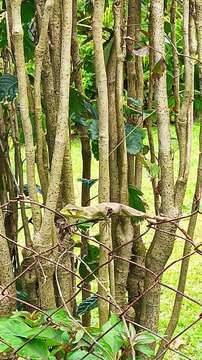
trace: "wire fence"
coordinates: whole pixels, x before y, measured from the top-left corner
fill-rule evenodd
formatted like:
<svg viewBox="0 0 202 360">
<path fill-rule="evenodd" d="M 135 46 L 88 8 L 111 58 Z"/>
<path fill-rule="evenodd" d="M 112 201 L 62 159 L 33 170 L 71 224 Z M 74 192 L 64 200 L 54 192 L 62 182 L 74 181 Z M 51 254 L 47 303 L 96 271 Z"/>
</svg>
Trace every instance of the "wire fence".
<svg viewBox="0 0 202 360">
<path fill-rule="evenodd" d="M 109 293 L 107 299 L 88 288 L 86 288 L 89 294 L 94 295 L 109 303 L 115 310 L 119 317 L 119 321 L 125 324 L 132 324 L 138 329 L 147 331 L 164 343 L 163 349 L 160 354 L 156 355 L 153 359 L 158 360 L 168 351 L 176 354 L 182 358 L 193 360 L 192 358 L 172 346 L 175 341 L 180 338 L 202 319 L 202 313 L 198 313 L 195 320 L 169 340 L 167 340 L 165 335 L 161 335 L 134 321 L 127 315 L 129 310 L 154 288 L 159 285 L 181 296 L 192 303 L 196 304 L 201 308 L 202 302 L 198 299 L 178 290 L 162 281 L 162 275 L 168 270 L 177 264 L 182 262 L 186 258 L 190 258 L 194 255 L 201 256 L 202 254 L 201 247 L 202 243 L 196 243 L 179 224 L 179 220 L 187 218 L 188 219 L 200 211 L 175 219 L 162 219 L 158 221 L 149 221 L 147 227 L 139 236 L 142 238 L 152 230 L 156 230 L 161 231 L 169 235 L 170 233 L 158 227 L 161 222 L 172 222 L 178 231 L 175 233 L 175 237 L 190 243 L 192 249 L 188 254 L 174 260 L 165 267 L 160 273 L 156 274 L 149 269 L 139 263 L 120 255 L 120 249 L 128 244 L 128 242 L 114 249 L 111 249 L 100 242 L 94 237 L 83 233 L 77 229 L 77 223 L 73 224 L 68 224 L 66 218 L 58 212 L 48 208 L 55 216 L 58 233 L 58 243 L 42 252 L 38 252 L 34 248 L 29 247 L 10 238 L 3 234 L 0 234 L 1 241 L 6 241 L 13 244 L 19 249 L 29 251 L 29 265 L 14 277 L 13 281 L 0 288 L 0 302 L 6 299 L 11 299 L 32 311 L 41 313 L 45 318 L 47 322 L 45 326 L 17 348 L 12 348 L 12 346 L 1 337 L 1 330 L 0 333 L 0 343 L 4 344 L 12 349 L 12 354 L 9 353 L 9 359 L 18 359 L 18 353 L 26 344 L 38 336 L 50 326 L 58 326 L 58 322 L 54 322 L 54 315 L 63 308 L 69 313 L 68 305 L 80 295 L 81 291 L 85 288 L 86 280 L 91 276 L 99 283 L 100 281 L 96 274 L 100 268 L 99 266 L 92 271 L 86 263 L 88 275 L 84 278 L 80 276 L 77 269 L 73 270 L 60 262 L 64 255 L 72 256 L 77 261 L 81 263 L 85 263 L 83 259 L 73 251 L 73 246 L 65 245 L 65 236 L 74 234 L 82 236 L 100 246 L 104 246 L 108 253 L 108 261 L 101 266 L 108 266 L 111 261 L 125 261 L 139 268 L 146 273 L 150 273 L 153 277 L 153 283 L 123 309 L 117 303 L 113 296 Z M 42 261 L 53 264 L 55 271 L 55 276 L 58 289 L 62 302 L 62 304 L 50 314 L 40 306 L 32 304 L 28 301 L 17 296 L 10 291 L 10 287 L 36 266 L 43 267 Z M 64 300 L 57 274 L 59 267 L 68 273 L 70 273 L 76 278 L 73 295 L 68 300 Z M 94 347 L 99 344 L 100 340 L 115 327 L 119 323 L 115 323 L 104 332 L 98 336 L 93 337 L 88 349 L 88 354 L 83 355 L 82 359 L 87 358 L 91 353 L 98 358 L 103 358 L 94 353 Z M 13 200 L 11 200 L 0 207 L 4 212 L 13 203 L 21 203 L 34 204 L 47 209 L 45 205 L 39 204 L 28 198 L 20 196 Z M 77 318 L 74 318 L 70 313 L 71 321 L 89 335 L 87 330 Z M 57 249 L 60 246 L 60 254 L 56 260 L 50 257 L 50 252 Z M 44 272 L 44 281 L 46 281 L 46 276 Z"/>
</svg>

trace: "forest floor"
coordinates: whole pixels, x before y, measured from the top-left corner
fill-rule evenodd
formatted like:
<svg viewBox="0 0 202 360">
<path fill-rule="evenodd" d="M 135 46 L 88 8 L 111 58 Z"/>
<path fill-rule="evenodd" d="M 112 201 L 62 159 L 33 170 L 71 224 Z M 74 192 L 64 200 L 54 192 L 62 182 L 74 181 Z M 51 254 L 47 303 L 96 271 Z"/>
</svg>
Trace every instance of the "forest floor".
<svg viewBox="0 0 202 360">
<path fill-rule="evenodd" d="M 180 351 L 189 357 L 194 360 L 202 360 L 202 320 L 178 338 L 178 340 L 172 345 L 175 349 Z M 193 141 L 189 180 L 188 183 L 183 210 L 184 213 L 190 213 L 191 209 L 192 200 L 195 188 L 195 183 L 197 171 L 198 155 L 198 144 L 199 124 L 195 122 L 193 130 Z M 198 255 L 191 256 L 189 271 L 186 288 L 186 294 L 196 299 L 200 302 L 202 298 L 202 279 L 201 275 L 202 263 L 202 256 Z M 180 319 L 175 335 L 186 328 L 190 324 L 197 319 L 201 311 L 200 307 L 190 301 L 185 299 L 183 303 Z M 174 298 L 174 292 L 168 289 L 162 288 L 161 314 L 160 317 L 160 328 L 159 333 L 163 334 L 169 319 L 173 304 Z M 76 180 L 82 177 L 82 170 L 81 153 L 79 140 L 75 139 L 72 144 L 72 156 L 74 176 Z M 153 214 L 153 201 L 152 184 L 145 169 L 143 172 L 143 183 L 142 190 L 144 194 L 144 198 L 148 205 L 148 212 Z M 177 263 L 165 272 L 163 282 L 173 287 L 177 288 L 178 278 L 181 264 Z M 171 128 L 173 153 L 174 159 L 175 174 L 177 176 L 179 155 L 178 154 L 176 137 L 173 125 Z M 181 257 L 183 252 L 184 241 L 176 238 L 175 246 L 171 257 L 169 263 Z M 202 216 L 199 216 L 194 239 L 197 242 L 201 242 L 202 226 Z M 79 180 L 75 182 L 75 191 L 76 201 L 79 205 L 81 190 L 81 183 Z M 92 162 L 92 174 L 91 178 L 98 178 L 98 163 L 93 157 Z M 170 351 L 167 356 L 166 360 L 184 359 Z M 97 196 L 97 183 L 91 187 L 91 197 Z M 151 233 L 145 240 L 148 245 L 151 240 Z M 183 221 L 183 228 L 187 228 L 188 221 Z M 154 127 L 155 142 L 157 140 L 156 131 Z M 96 316 L 95 309 L 92 314 Z M 97 198 L 92 201 L 97 203 Z M 97 322 L 96 317 L 93 321 Z"/>
</svg>

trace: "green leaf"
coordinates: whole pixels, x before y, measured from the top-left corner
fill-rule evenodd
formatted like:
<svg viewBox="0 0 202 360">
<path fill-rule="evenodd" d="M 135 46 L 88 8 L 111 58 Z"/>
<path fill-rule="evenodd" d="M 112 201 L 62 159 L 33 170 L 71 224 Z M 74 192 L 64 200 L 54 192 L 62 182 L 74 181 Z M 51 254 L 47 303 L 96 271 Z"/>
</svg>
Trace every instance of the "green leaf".
<svg viewBox="0 0 202 360">
<path fill-rule="evenodd" d="M 75 351 L 74 351 L 68 354 L 68 360 L 81 360 L 84 356 L 88 354 L 88 352 L 84 350 L 77 350 Z M 86 360 L 96 360 L 98 359 L 97 356 L 93 355 L 94 354 L 89 354 L 86 358 Z"/>
<path fill-rule="evenodd" d="M 148 145 L 144 145 L 143 148 L 143 155 L 146 155 L 149 151 L 150 149 Z"/>
<path fill-rule="evenodd" d="M 145 345 L 146 344 L 150 344 L 154 343 L 156 339 L 154 335 L 148 332 L 141 332 L 136 335 L 135 342 L 137 343 L 141 343 Z"/>
<path fill-rule="evenodd" d="M 145 158 L 147 157 L 143 157 L 141 160 L 143 164 L 143 165 L 151 177 L 152 178 L 154 178 L 158 176 L 160 170 L 159 166 L 155 163 L 151 163 L 150 161 Z"/>
<path fill-rule="evenodd" d="M 144 146 L 143 141 L 145 137 L 145 133 L 143 129 L 137 128 L 132 124 L 127 123 L 125 126 L 126 141 L 127 151 L 128 153 L 132 155 L 136 155 L 142 151 Z"/>
<path fill-rule="evenodd" d="M 0 339 L 0 353 L 5 352 L 10 349 L 11 349 L 11 348 L 2 342 L 1 341 Z"/>
<path fill-rule="evenodd" d="M 78 343 L 83 337 L 85 333 L 84 330 L 80 329 L 82 330 L 78 330 L 75 337 L 74 341 L 71 343 Z"/>
<path fill-rule="evenodd" d="M 92 0 L 84 0 L 84 4 L 85 12 L 90 13 L 91 14 L 93 10 L 93 5 Z"/>
<path fill-rule="evenodd" d="M 28 316 L 30 316 L 30 312 L 26 311 L 22 311 L 24 310 L 20 311 L 16 311 L 12 314 L 10 318 L 24 318 Z"/>
<path fill-rule="evenodd" d="M 84 256 L 82 260 L 85 262 L 81 262 L 79 268 L 79 273 L 82 278 L 86 278 L 88 276 L 88 277 L 85 282 L 89 282 L 95 279 L 93 275 L 87 276 L 90 274 L 90 273 L 86 265 L 84 264 L 87 264 L 91 271 L 94 271 L 99 265 L 99 248 L 93 245 L 88 245 L 88 255 Z M 93 273 L 96 275 L 97 275 L 98 271 L 97 271 Z"/>
<path fill-rule="evenodd" d="M 67 310 L 61 309 L 57 310 L 57 309 L 55 310 L 49 310 L 46 312 L 50 315 L 53 322 L 59 325 L 63 325 L 72 330 L 72 323 L 66 311 Z"/>
<path fill-rule="evenodd" d="M 129 185 L 128 189 L 129 193 L 129 206 L 130 206 L 137 210 L 144 212 L 146 212 L 145 205 L 145 204 L 141 198 L 142 197 L 139 197 L 143 195 L 141 191 L 137 188 L 135 186 Z"/>
<path fill-rule="evenodd" d="M 85 99 L 84 104 L 84 106 L 88 114 L 89 115 L 90 115 L 90 119 L 91 118 L 98 121 L 99 119 L 98 110 L 97 112 L 96 104 L 91 102 L 89 101 L 91 100 L 86 101 Z M 89 118 L 89 116 L 87 117 Z"/>
<path fill-rule="evenodd" d="M 85 118 L 86 109 L 85 108 L 84 102 L 87 98 L 83 95 L 76 89 L 73 87 L 71 87 L 70 90 L 69 110 L 70 118 L 72 118 L 72 115 L 75 114 L 80 117 L 84 117 Z"/>
<path fill-rule="evenodd" d="M 130 62 L 134 60 L 134 57 L 132 53 L 131 52 L 127 52 L 125 57 L 125 61 L 128 62 Z"/>
<path fill-rule="evenodd" d="M 21 347 L 23 347 L 19 350 L 18 354 L 22 356 L 29 357 L 34 360 L 37 359 L 48 359 L 49 352 L 45 342 L 39 339 L 34 339 L 29 341 L 29 343 L 26 343 L 28 338 L 27 334 L 31 329 L 28 325 L 24 324 L 22 320 L 18 319 L 6 318 L 0 318 L 0 330 L 1 338 L 7 342 L 12 348 L 16 350 Z"/>
<path fill-rule="evenodd" d="M 194 110 L 199 113 L 200 112 L 202 111 L 202 104 L 200 95 L 196 94 L 194 98 Z"/>
<path fill-rule="evenodd" d="M 66 341 L 63 340 L 63 331 L 59 329 L 56 329 L 50 326 L 48 327 L 44 327 L 32 328 L 28 331 L 25 334 L 26 337 L 29 338 L 36 336 L 37 339 L 44 340 L 47 345 L 49 346 L 53 346 L 60 345 L 66 342 Z"/>
<path fill-rule="evenodd" d="M 102 326 L 102 332 L 105 332 L 113 326 L 114 326 L 110 331 L 103 336 L 102 340 L 104 340 L 103 344 L 100 340 L 100 344 L 102 344 L 104 348 L 105 347 L 104 342 L 108 344 L 109 347 L 110 345 L 111 351 L 111 355 L 115 356 L 118 352 L 122 346 L 124 342 L 124 336 L 125 330 L 122 322 L 120 322 L 119 318 L 116 314 L 112 314 L 108 322 Z"/>
<path fill-rule="evenodd" d="M 97 295 L 96 294 L 86 299 L 80 304 L 79 305 L 77 311 L 77 315 L 79 316 L 83 315 L 88 312 L 92 310 L 97 307 L 98 303 L 97 299 Z"/>
<path fill-rule="evenodd" d="M 22 20 L 23 23 L 28 23 L 34 18 L 35 14 L 35 4 L 33 0 L 27 0 L 23 2 L 22 3 L 22 8 L 21 12 Z"/>
<path fill-rule="evenodd" d="M 3 16 L 3 18 L 1 18 L 0 25 L 0 35 L 1 33 L 0 40 L 0 48 L 2 49 L 6 48 L 7 44 L 7 32 L 6 27 L 7 29 L 6 24 L 6 16 Z"/>
<path fill-rule="evenodd" d="M 76 224 L 76 227 L 81 231 L 85 232 L 89 230 L 94 224 L 94 222 L 87 221 L 84 219 L 83 218 L 83 222 L 81 218 L 81 221 Z"/>
<path fill-rule="evenodd" d="M 99 141 L 97 140 L 93 140 L 91 141 L 91 145 L 92 151 L 94 156 L 97 161 L 99 160 Z"/>
<path fill-rule="evenodd" d="M 166 34 L 169 34 L 171 31 L 171 26 L 170 22 L 166 21 L 164 23 L 164 30 Z"/>
<path fill-rule="evenodd" d="M 89 121 L 88 130 L 89 138 L 92 140 L 98 140 L 99 138 L 99 125 L 98 120 L 94 119 Z"/>
<path fill-rule="evenodd" d="M 23 25 L 24 39 L 24 49 L 26 61 L 27 63 L 29 60 L 33 61 L 34 55 L 35 45 L 38 38 L 38 34 L 36 28 L 36 24 L 34 20 L 35 12 L 35 4 L 33 0 L 27 0 L 22 2 L 21 9 L 22 21 Z"/>
<path fill-rule="evenodd" d="M 158 165 L 155 163 L 151 163 L 150 168 L 150 173 L 152 178 L 154 178 L 158 176 L 159 172 L 159 170 L 160 170 Z"/>
<path fill-rule="evenodd" d="M 139 189 L 134 186 L 130 185 L 129 185 L 128 189 L 129 205 L 130 206 L 135 209 L 144 212 L 146 212 L 145 203 L 142 199 L 141 197 L 143 194 Z M 132 219 L 133 223 L 139 223 L 142 219 L 137 217 L 133 217 Z"/>
<path fill-rule="evenodd" d="M 142 112 L 140 110 L 134 109 L 135 108 L 128 105 L 124 105 L 123 107 L 123 111 L 126 118 L 130 118 L 132 116 L 141 116 L 142 114 Z"/>
<path fill-rule="evenodd" d="M 47 346 L 45 342 L 37 339 L 32 339 L 19 350 L 18 354 L 27 358 L 29 358 L 33 360 L 39 360 L 41 359 L 46 360 L 46 359 L 48 360 L 48 358 L 50 354 Z"/>
<path fill-rule="evenodd" d="M 99 341 L 100 346 L 102 346 L 102 348 L 98 346 L 96 347 L 95 348 L 95 354 L 99 355 L 98 356 L 107 360 L 112 360 L 114 359 L 114 355 L 116 354 L 113 350 L 111 346 L 112 345 L 113 347 L 113 344 L 111 344 L 107 343 L 103 338 Z M 110 343 L 112 339 L 109 339 Z"/>
<path fill-rule="evenodd" d="M 76 124 L 87 127 L 88 126 L 87 123 L 86 119 L 81 116 L 78 114 L 73 113 L 71 116 L 71 120 Z"/>
<path fill-rule="evenodd" d="M 88 243 L 88 248 L 87 246 L 88 254 L 92 259 L 99 259 L 100 254 L 100 250 L 99 247 Z M 99 240 L 99 235 L 95 235 L 94 237 L 98 240 Z"/>
<path fill-rule="evenodd" d="M 65 343 L 69 342 L 69 338 L 70 338 L 68 333 L 66 331 L 64 332 L 63 332 L 61 336 L 63 341 L 65 342 L 63 343 Z"/>
<path fill-rule="evenodd" d="M 2 338 L 6 340 L 6 339 L 9 334 L 12 336 L 18 336 L 23 338 L 27 338 L 26 334 L 31 328 L 23 322 L 23 320 L 19 318 L 1 318 L 0 321 L 0 333 Z M 4 334 L 5 336 L 6 338 L 4 338 Z"/>
<path fill-rule="evenodd" d="M 0 77 L 0 102 L 8 102 L 12 101 L 16 98 L 18 89 L 18 81 L 16 76 L 9 74 L 5 74 Z"/>
<path fill-rule="evenodd" d="M 28 325 L 32 327 L 36 327 L 40 325 L 44 322 L 44 315 L 43 315 L 39 312 L 35 312 L 35 311 L 32 313 L 25 311 L 18 311 L 20 312 L 15 312 L 11 317 L 10 319 L 17 319 L 19 322 L 19 319 L 22 323 L 22 319 L 23 317 L 24 321 L 23 323 Z"/>
<path fill-rule="evenodd" d="M 138 351 L 147 356 L 150 358 L 151 358 L 155 355 L 155 351 L 148 346 L 146 345 L 141 344 L 137 344 L 135 347 L 135 350 Z"/>
</svg>

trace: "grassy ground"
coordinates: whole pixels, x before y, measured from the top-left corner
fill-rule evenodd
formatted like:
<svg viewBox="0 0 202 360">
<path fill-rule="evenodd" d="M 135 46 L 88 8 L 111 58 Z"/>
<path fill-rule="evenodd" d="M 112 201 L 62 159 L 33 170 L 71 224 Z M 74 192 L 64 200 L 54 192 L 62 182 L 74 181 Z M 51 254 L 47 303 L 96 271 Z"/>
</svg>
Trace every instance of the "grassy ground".
<svg viewBox="0 0 202 360">
<path fill-rule="evenodd" d="M 174 347 L 187 355 L 194 360 L 202 360 L 202 322 L 199 322 L 180 337 L 180 341 L 175 342 Z M 189 213 L 191 209 L 192 199 L 194 192 L 196 176 L 198 156 L 198 140 L 199 126 L 196 122 L 193 129 L 193 141 L 189 180 L 184 205 L 184 212 Z M 200 271 L 202 267 L 202 257 L 198 255 L 194 255 L 191 259 L 186 289 L 186 294 L 199 300 L 202 299 L 202 283 Z M 200 313 L 200 307 L 187 300 L 184 300 L 180 319 L 176 332 L 176 334 L 182 331 L 198 317 Z M 174 293 L 162 287 L 161 315 L 160 318 L 160 333 L 164 332 L 172 309 L 174 298 Z M 81 154 L 79 141 L 74 140 L 72 146 L 73 167 L 75 180 L 80 178 L 82 177 L 82 171 Z M 144 171 L 143 178 L 143 185 L 142 190 L 149 207 L 148 212 L 153 213 L 153 203 L 152 186 L 146 171 Z M 163 282 L 173 287 L 177 288 L 178 277 L 180 269 L 180 264 L 178 263 L 166 272 L 163 278 Z M 182 256 L 184 241 L 176 238 L 174 250 L 169 262 L 179 258 Z M 176 139 L 174 128 L 171 128 L 172 138 L 172 143 L 174 155 L 174 163 L 175 175 L 177 174 L 178 164 L 178 153 L 176 145 Z M 195 241 L 200 243 L 202 229 L 201 222 L 201 218 L 199 217 L 195 235 Z M 98 162 L 93 158 L 92 165 L 92 174 L 91 178 L 98 178 Z M 76 200 L 79 205 L 81 190 L 81 182 L 75 181 L 75 190 Z M 166 360 L 177 360 L 183 358 L 169 351 Z M 93 185 L 91 193 L 92 197 L 97 195 L 97 185 Z M 182 224 L 186 230 L 187 225 L 187 220 Z M 148 236 L 147 241 L 151 241 L 151 235 Z M 156 138 L 156 132 L 154 128 L 154 133 Z M 92 201 L 96 202 L 96 199 Z"/>
</svg>

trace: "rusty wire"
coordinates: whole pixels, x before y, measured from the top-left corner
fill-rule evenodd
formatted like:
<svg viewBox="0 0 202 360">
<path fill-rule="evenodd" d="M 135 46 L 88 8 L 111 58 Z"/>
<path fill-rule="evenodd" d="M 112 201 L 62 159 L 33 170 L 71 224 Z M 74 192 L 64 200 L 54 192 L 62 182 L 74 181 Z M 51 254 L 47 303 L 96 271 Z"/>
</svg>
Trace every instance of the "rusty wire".
<svg viewBox="0 0 202 360">
<path fill-rule="evenodd" d="M 160 359 L 168 350 L 186 359 L 192 360 L 190 357 L 178 350 L 171 347 L 172 343 L 200 321 L 202 317 L 200 313 L 195 320 L 171 339 L 168 341 L 165 337 L 134 321 L 127 316 L 127 311 L 138 302 L 156 286 L 162 286 L 179 295 L 191 302 L 196 304 L 201 307 L 202 303 L 197 299 L 195 299 L 189 295 L 181 292 L 168 284 L 163 283 L 161 280 L 163 274 L 177 263 L 182 262 L 184 259 L 192 257 L 194 255 L 202 255 L 201 247 L 202 243 L 196 244 L 192 238 L 187 233 L 179 224 L 180 219 L 189 218 L 197 213 L 201 214 L 200 210 L 194 213 L 182 216 L 175 219 L 170 219 L 160 220 L 156 224 L 152 223 L 148 224 L 146 230 L 139 235 L 137 239 L 133 239 L 134 242 L 139 238 L 144 236 L 151 230 L 157 230 L 168 234 L 172 234 L 167 231 L 157 228 L 157 225 L 164 222 L 172 222 L 182 235 L 172 233 L 173 236 L 188 242 L 192 245 L 193 249 L 188 255 L 182 256 L 168 264 L 162 271 L 157 274 L 137 262 L 131 260 L 119 255 L 119 250 L 131 242 L 127 242 L 114 249 L 111 249 L 104 245 L 92 236 L 86 235 L 75 229 L 77 224 L 67 224 L 66 228 L 69 233 L 76 234 L 94 242 L 99 246 L 103 246 L 108 252 L 109 259 L 103 264 L 92 271 L 83 279 L 76 270 L 74 271 L 60 263 L 61 254 L 57 261 L 50 258 L 47 254 L 61 246 L 61 242 L 42 252 L 38 252 L 30 247 L 17 243 L 3 234 L 0 234 L 1 239 L 13 243 L 18 247 L 29 251 L 29 258 L 33 258 L 31 264 L 13 279 L 13 281 L 0 288 L 0 301 L 6 298 L 15 300 L 17 304 L 20 303 L 35 311 L 42 313 L 45 317 L 47 323 L 39 332 L 29 339 L 21 346 L 17 349 L 13 349 L 13 355 L 17 354 L 21 348 L 31 340 L 35 338 L 49 326 L 58 324 L 54 323 L 52 316 L 62 308 L 68 309 L 68 304 L 72 302 L 84 288 L 84 285 L 88 277 L 92 276 L 96 279 L 95 273 L 103 266 L 108 266 L 111 261 L 125 261 L 138 267 L 143 271 L 150 273 L 154 278 L 153 282 L 144 292 L 134 299 L 122 310 L 110 295 L 106 298 L 96 293 L 96 295 L 107 302 L 115 308 L 119 315 L 119 321 L 103 333 L 90 344 L 87 355 L 83 356 L 84 360 L 90 352 L 99 358 L 101 358 L 93 352 L 95 344 L 103 348 L 98 342 L 118 324 L 123 321 L 126 325 L 131 323 L 137 328 L 148 331 L 156 337 L 164 341 L 164 347 L 161 353 L 154 358 L 154 360 Z M 63 302 L 59 307 L 49 314 L 43 309 L 24 300 L 18 298 L 7 290 L 12 285 L 36 265 L 41 259 L 50 263 L 55 267 L 56 274 L 59 267 L 70 273 L 79 280 L 75 290 L 70 299 L 65 301 L 60 293 Z M 34 204 L 51 211 L 55 215 L 66 221 L 65 217 L 58 212 L 46 207 L 46 205 L 40 204 L 29 198 L 25 198 L 19 195 L 16 199 L 11 200 L 0 206 L 4 210 L 12 203 L 20 202 Z M 64 253 L 68 253 L 72 256 L 71 248 L 67 249 L 63 243 Z M 74 322 L 83 329 L 82 324 L 74 318 Z M 0 338 L 0 342 L 12 348 L 9 344 Z M 86 289 L 91 294 L 95 294 L 92 290 Z M 78 261 L 84 261 L 77 256 Z M 60 292 L 60 286 L 58 282 L 59 291 Z"/>
</svg>

